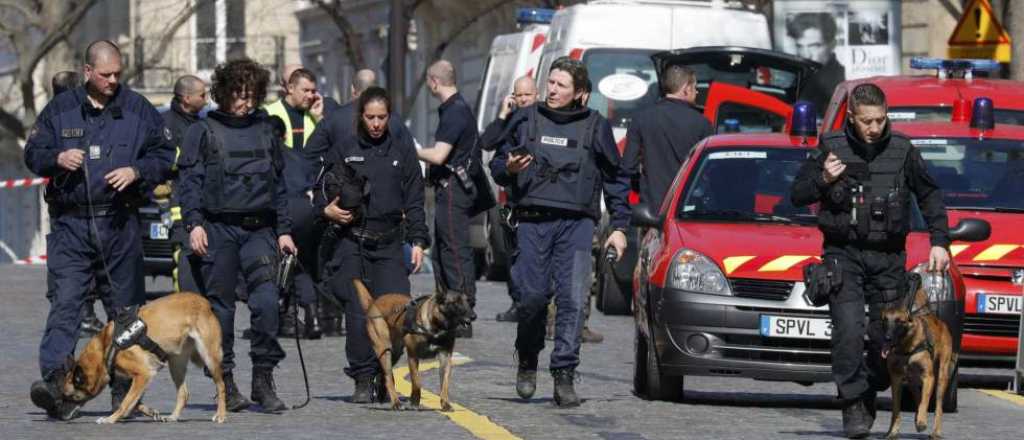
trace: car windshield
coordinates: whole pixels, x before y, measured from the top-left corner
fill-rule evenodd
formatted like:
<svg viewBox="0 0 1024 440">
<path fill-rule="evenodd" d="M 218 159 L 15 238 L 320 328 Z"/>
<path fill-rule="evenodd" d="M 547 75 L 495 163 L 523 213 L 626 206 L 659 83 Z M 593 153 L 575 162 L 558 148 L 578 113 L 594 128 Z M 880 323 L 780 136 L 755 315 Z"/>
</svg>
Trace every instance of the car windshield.
<svg viewBox="0 0 1024 440">
<path fill-rule="evenodd" d="M 920 122 L 939 121 L 937 122 L 950 121 L 952 116 L 952 107 L 891 107 L 888 111 L 889 118 L 894 122 L 909 122 L 913 121 Z M 994 114 L 996 124 L 1020 125 L 1024 125 L 1024 111 L 1019 110 L 995 109 Z"/>
<path fill-rule="evenodd" d="M 1013 211 L 1017 210 L 1024 211 L 1024 164 L 1024 141 L 1016 140 L 961 138 L 922 138 L 911 141 L 919 149 L 927 164 L 929 173 L 937 182 L 943 191 L 945 205 L 950 208 L 971 208 Z"/>
<path fill-rule="evenodd" d="M 694 173 L 689 178 L 677 208 L 677 218 L 686 219 L 813 224 L 816 219 L 816 207 L 794 207 L 789 200 L 790 188 L 802 164 L 811 150 L 784 149 L 757 147 L 738 148 L 729 149 L 715 149 L 706 151 L 700 158 Z"/>
<path fill-rule="evenodd" d="M 657 77 L 654 63 L 651 58 L 652 50 L 634 49 L 591 49 L 584 53 L 583 62 L 587 67 L 593 88 L 587 106 L 597 111 L 607 118 L 614 127 L 627 127 L 635 112 L 656 102 L 660 95 L 657 86 Z"/>
</svg>

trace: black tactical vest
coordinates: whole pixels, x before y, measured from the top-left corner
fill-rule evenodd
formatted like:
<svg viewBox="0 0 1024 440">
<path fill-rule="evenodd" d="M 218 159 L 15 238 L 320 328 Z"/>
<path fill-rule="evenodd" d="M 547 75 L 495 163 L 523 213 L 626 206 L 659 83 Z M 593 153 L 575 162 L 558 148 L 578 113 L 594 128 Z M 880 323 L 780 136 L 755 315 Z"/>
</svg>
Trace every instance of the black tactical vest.
<svg viewBox="0 0 1024 440">
<path fill-rule="evenodd" d="M 224 125 L 213 118 L 207 118 L 197 123 L 205 124 L 207 140 L 202 154 L 205 170 L 205 181 L 203 186 L 202 201 L 203 209 L 214 214 L 225 213 L 254 213 L 274 209 L 273 203 L 277 190 L 277 180 L 273 150 L 273 136 L 270 124 L 260 122 L 245 128 L 235 128 Z"/>
<path fill-rule="evenodd" d="M 596 163 L 593 145 L 593 133 L 599 116 L 593 110 L 587 117 L 571 123 L 558 124 L 539 114 L 536 106 L 528 112 L 525 146 L 533 157 L 533 163 L 517 176 L 517 185 L 522 191 L 523 197 L 516 202 L 516 206 L 552 208 L 585 213 L 593 211 L 599 176 L 599 170 Z"/>
<path fill-rule="evenodd" d="M 903 242 L 910 230 L 911 196 L 906 182 L 905 171 L 907 159 L 913 146 L 906 139 L 893 135 L 885 149 L 870 162 L 866 162 L 854 152 L 842 133 L 823 137 L 822 154 L 834 153 L 847 167 L 839 181 L 833 184 L 824 198 L 819 216 L 819 225 L 827 241 L 848 242 L 863 242 L 875 244 Z"/>
</svg>

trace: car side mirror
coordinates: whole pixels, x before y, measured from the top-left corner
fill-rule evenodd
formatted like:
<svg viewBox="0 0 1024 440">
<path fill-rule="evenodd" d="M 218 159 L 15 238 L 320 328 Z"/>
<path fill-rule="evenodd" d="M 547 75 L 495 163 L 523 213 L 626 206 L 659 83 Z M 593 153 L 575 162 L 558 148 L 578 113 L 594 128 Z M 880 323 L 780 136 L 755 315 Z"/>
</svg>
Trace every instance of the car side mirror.
<svg viewBox="0 0 1024 440">
<path fill-rule="evenodd" d="M 991 227 L 988 221 L 974 218 L 964 218 L 956 226 L 949 231 L 950 237 L 953 241 L 958 241 L 975 242 L 987 240 L 991 234 Z"/>
<path fill-rule="evenodd" d="M 632 207 L 631 224 L 634 226 L 659 228 L 662 226 L 663 220 L 660 216 L 654 213 L 649 205 L 645 203 L 640 203 Z"/>
</svg>

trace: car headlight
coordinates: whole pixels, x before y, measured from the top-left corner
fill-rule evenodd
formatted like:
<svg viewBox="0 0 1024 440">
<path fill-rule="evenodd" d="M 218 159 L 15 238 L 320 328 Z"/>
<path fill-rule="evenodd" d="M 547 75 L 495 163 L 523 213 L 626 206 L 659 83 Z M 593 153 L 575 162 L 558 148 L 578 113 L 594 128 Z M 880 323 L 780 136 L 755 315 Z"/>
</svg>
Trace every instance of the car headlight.
<svg viewBox="0 0 1024 440">
<path fill-rule="evenodd" d="M 731 290 L 727 279 L 719 267 L 709 258 L 693 250 L 683 248 L 674 255 L 670 268 L 668 283 L 668 287 L 676 289 L 701 293 L 723 295 L 731 295 Z"/>
<path fill-rule="evenodd" d="M 931 303 L 955 300 L 952 280 L 948 270 L 941 273 L 927 271 L 927 263 L 921 263 L 911 271 L 921 276 L 922 285 Z"/>
</svg>

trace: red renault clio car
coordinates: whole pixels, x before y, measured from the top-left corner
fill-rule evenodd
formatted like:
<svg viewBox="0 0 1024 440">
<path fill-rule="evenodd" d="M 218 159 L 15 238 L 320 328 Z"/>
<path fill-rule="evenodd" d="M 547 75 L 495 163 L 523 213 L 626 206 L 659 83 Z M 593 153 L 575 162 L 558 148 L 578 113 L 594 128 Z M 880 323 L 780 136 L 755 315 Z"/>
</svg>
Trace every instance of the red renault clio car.
<svg viewBox="0 0 1024 440">
<path fill-rule="evenodd" d="M 634 279 L 635 362 L 634 383 L 636 393 L 649 399 L 681 401 L 685 376 L 728 376 L 807 383 L 830 381 L 830 323 L 827 307 L 813 307 L 804 297 L 803 266 L 818 261 L 823 240 L 816 224 L 816 207 L 795 208 L 790 204 L 788 192 L 801 165 L 815 147 L 813 111 L 804 109 L 793 114 L 809 116 L 809 121 L 791 124 L 798 136 L 784 133 L 714 135 L 696 145 L 660 206 L 635 205 L 632 222 L 644 228 Z M 962 276 L 955 264 L 942 276 L 923 271 L 931 245 L 918 212 L 907 245 L 907 269 L 921 274 L 932 298 L 947 298 L 933 304 L 952 329 L 958 328 L 965 290 Z M 989 232 L 985 221 L 965 218 L 950 232 L 957 241 L 966 242 L 985 240 Z M 957 379 L 954 374 L 944 408 L 955 411 Z"/>
</svg>

